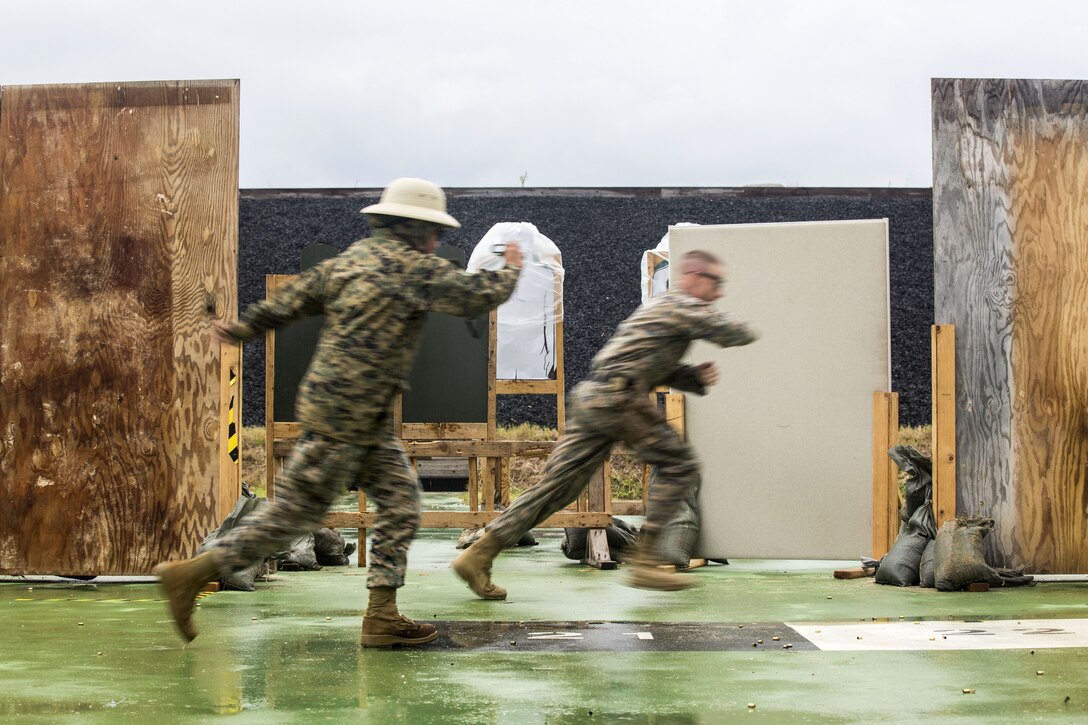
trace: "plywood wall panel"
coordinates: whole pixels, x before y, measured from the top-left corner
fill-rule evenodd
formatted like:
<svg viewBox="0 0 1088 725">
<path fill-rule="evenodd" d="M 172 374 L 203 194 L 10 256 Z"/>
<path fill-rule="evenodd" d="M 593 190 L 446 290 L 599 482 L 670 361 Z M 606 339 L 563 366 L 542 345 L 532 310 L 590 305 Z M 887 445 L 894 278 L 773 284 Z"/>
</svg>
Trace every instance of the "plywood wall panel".
<svg viewBox="0 0 1088 725">
<path fill-rule="evenodd" d="M 723 380 L 705 396 L 687 396 L 687 437 L 702 460 L 701 527 L 697 556 L 850 560 L 871 553 L 873 508 L 872 393 L 890 389 L 890 346 L 886 220 L 676 227 L 670 228 L 671 284 L 676 287 L 680 256 L 691 249 L 703 249 L 721 257 L 729 268 L 724 297 L 716 304 L 762 331 L 761 339 L 746 347 L 721 349 L 702 342 L 692 348 L 693 362 L 716 361 Z"/>
<path fill-rule="evenodd" d="M 998 526 L 987 547 L 991 561 L 1008 566 L 1030 565 L 1038 572 L 1088 572 L 1088 487 L 1086 481 L 1088 458 L 1088 280 L 1088 81 L 937 79 L 933 81 L 935 322 L 956 324 L 957 501 L 959 514 L 992 514 Z"/>
<path fill-rule="evenodd" d="M 218 523 L 223 448 L 220 383 L 223 367 L 237 362 L 237 350 L 226 350 L 227 359 L 207 333 L 210 321 L 236 310 L 238 86 L 236 81 L 182 82 L 6 87 L 0 100 L 0 298 L 4 307 L 0 352 L 0 423 L 5 431 L 0 460 L 0 571 L 75 574 L 146 573 L 158 560 L 192 553 L 202 537 Z"/>
</svg>

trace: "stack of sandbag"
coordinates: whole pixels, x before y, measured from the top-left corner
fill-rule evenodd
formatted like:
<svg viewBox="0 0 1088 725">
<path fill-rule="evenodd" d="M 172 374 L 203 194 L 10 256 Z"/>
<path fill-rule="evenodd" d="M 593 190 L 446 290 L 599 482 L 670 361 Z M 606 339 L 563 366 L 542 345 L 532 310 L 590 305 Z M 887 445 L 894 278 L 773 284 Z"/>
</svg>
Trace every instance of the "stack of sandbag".
<svg viewBox="0 0 1088 725">
<path fill-rule="evenodd" d="M 933 550 L 933 584 L 939 591 L 955 591 L 963 589 L 974 583 L 986 583 L 992 586 L 1020 586 L 1033 583 L 1033 576 L 1023 574 L 1023 569 L 995 569 L 986 563 L 984 540 L 994 528 L 993 518 L 979 517 L 961 517 L 943 524 L 937 534 Z"/>
<path fill-rule="evenodd" d="M 349 558 L 356 548 L 354 543 L 348 544 L 340 533 L 332 529 L 324 527 L 316 530 L 312 533 L 301 536 L 290 542 L 286 548 L 273 554 L 272 558 L 276 560 L 280 571 L 308 571 L 319 570 L 324 566 L 340 566 L 349 564 Z"/>
<path fill-rule="evenodd" d="M 314 551 L 317 563 L 323 566 L 341 566 L 350 564 L 350 556 L 356 549 L 356 543 L 347 543 L 342 534 L 334 529 L 324 527 L 314 531 Z"/>
<path fill-rule="evenodd" d="M 895 446 L 887 454 L 907 476 L 904 491 L 904 503 L 900 510 L 900 531 L 888 554 L 880 560 L 874 579 L 877 583 L 901 586 L 917 586 L 921 581 L 922 564 L 927 547 L 935 538 L 937 533 L 932 506 L 932 477 L 930 460 L 912 446 Z"/>
<path fill-rule="evenodd" d="M 355 551 L 355 543 L 347 543 L 339 532 L 325 527 L 295 539 L 283 549 L 274 553 L 269 559 L 277 561 L 277 567 L 283 571 L 318 570 L 323 566 L 348 564 L 350 555 Z M 243 482 L 241 494 L 232 511 L 220 525 L 206 537 L 197 552 L 209 550 L 216 540 L 241 524 L 248 517 L 267 505 L 267 500 L 259 498 L 249 490 L 247 485 Z M 222 587 L 227 590 L 255 591 L 254 582 L 267 576 L 270 572 L 269 560 L 263 560 L 241 571 L 235 572 L 221 578 Z"/>
<path fill-rule="evenodd" d="M 204 539 L 197 552 L 209 550 L 214 545 L 215 541 L 240 524 L 242 520 L 267 502 L 258 498 L 255 494 L 250 492 L 247 485 L 243 482 L 240 496 L 231 512 L 221 524 Z M 268 574 L 269 568 L 265 561 L 260 561 L 241 571 L 235 572 L 221 578 L 221 586 L 227 590 L 254 591 L 254 583 L 258 578 L 262 578 Z"/>
</svg>

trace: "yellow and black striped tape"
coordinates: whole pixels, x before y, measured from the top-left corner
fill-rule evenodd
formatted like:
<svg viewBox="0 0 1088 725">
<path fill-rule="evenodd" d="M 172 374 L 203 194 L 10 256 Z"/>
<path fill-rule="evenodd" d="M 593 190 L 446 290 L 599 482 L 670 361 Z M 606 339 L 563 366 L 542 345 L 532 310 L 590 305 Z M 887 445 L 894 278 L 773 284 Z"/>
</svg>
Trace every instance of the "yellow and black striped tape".
<svg viewBox="0 0 1088 725">
<path fill-rule="evenodd" d="M 236 396 L 233 389 L 237 380 L 237 376 L 233 367 L 230 368 L 229 384 L 232 389 L 228 409 L 228 454 L 233 462 L 238 462 L 239 458 L 239 441 L 237 427 L 235 417 L 235 404 Z"/>
</svg>

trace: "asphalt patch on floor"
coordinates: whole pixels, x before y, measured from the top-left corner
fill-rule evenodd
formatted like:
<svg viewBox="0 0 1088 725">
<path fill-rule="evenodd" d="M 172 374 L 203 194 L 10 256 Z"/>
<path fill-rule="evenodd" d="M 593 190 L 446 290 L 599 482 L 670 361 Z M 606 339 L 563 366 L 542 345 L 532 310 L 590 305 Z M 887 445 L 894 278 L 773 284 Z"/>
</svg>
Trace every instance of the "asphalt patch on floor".
<svg viewBox="0 0 1088 725">
<path fill-rule="evenodd" d="M 430 621 L 440 631 L 440 636 L 430 647 L 489 651 L 572 652 L 597 651 L 621 652 L 656 651 L 773 651 L 816 650 L 816 646 L 783 623 L 728 624 L 695 622 L 679 623 L 645 622 L 517 622 Z"/>
</svg>

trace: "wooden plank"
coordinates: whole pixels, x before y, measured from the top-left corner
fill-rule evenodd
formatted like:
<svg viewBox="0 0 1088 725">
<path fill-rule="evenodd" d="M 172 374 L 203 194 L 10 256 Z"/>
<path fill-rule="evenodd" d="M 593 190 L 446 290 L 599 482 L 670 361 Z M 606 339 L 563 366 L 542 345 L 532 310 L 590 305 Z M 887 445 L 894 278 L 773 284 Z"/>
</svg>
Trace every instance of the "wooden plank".
<svg viewBox="0 0 1088 725">
<path fill-rule="evenodd" d="M 394 399 L 392 410 L 394 435 L 399 438 L 403 438 L 403 394 L 397 393 Z"/>
<path fill-rule="evenodd" d="M 492 309 L 488 317 L 488 362 L 487 421 L 485 433 L 474 437 L 492 440 L 496 439 L 496 416 L 497 366 L 497 310 Z"/>
<path fill-rule="evenodd" d="M 497 456 L 510 457 L 547 457 L 554 449 L 556 441 L 512 441 L 458 440 L 428 440 L 424 441 L 404 441 L 403 445 L 409 457 L 417 458 L 432 457 L 493 457 Z M 294 444 L 294 438 L 277 438 L 274 444 L 275 456 L 282 457 L 288 455 Z"/>
<path fill-rule="evenodd" d="M 888 451 L 898 443 L 898 394 L 880 391 L 875 391 L 872 396 L 873 416 L 872 452 L 873 468 L 873 509 L 872 558 L 879 559 L 889 551 L 898 533 L 898 511 L 899 507 L 897 467 L 888 455 Z"/>
<path fill-rule="evenodd" d="M 517 394 L 529 394 L 554 395 L 557 393 L 559 384 L 557 380 L 548 379 L 546 380 L 496 380 L 496 394 L 502 395 Z"/>
<path fill-rule="evenodd" d="M 493 511 L 463 512 L 424 511 L 422 515 L 421 528 L 465 528 L 485 525 L 499 516 L 501 512 Z M 561 528 L 572 527 L 595 528 L 606 528 L 611 525 L 612 516 L 602 513 L 581 513 L 564 511 L 554 514 L 536 528 Z M 324 525 L 333 528 L 373 527 L 376 513 L 330 512 L 325 518 Z"/>
<path fill-rule="evenodd" d="M 479 511 L 479 484 L 478 475 L 479 459 L 471 456 L 468 460 L 468 485 L 469 507 L 471 511 Z"/>
<path fill-rule="evenodd" d="M 275 330 L 269 330 L 265 336 L 265 473 L 266 497 L 272 499 L 275 495 L 275 482 L 277 474 L 275 460 L 277 455 L 287 456 L 286 452 L 278 455 L 275 451 L 276 438 L 275 433 L 274 398 L 275 362 Z M 270 297 L 278 287 L 280 275 L 266 275 L 266 298 Z"/>
<path fill-rule="evenodd" d="M 279 422 L 274 422 L 272 426 L 274 441 L 287 440 L 293 440 L 298 438 L 302 432 L 301 425 L 296 422 Z"/>
<path fill-rule="evenodd" d="M 593 528 L 588 533 L 586 543 L 586 553 L 582 563 L 603 570 L 615 570 L 618 565 L 611 557 L 605 530 L 601 528 Z"/>
<path fill-rule="evenodd" d="M 464 458 L 425 458 L 423 459 L 413 459 L 418 475 L 422 478 L 468 478 L 468 460 Z"/>
<path fill-rule="evenodd" d="M 496 470 L 496 461 L 501 461 L 501 458 L 488 457 L 484 459 L 482 483 L 482 490 L 481 494 L 483 509 L 490 512 L 495 510 Z"/>
<path fill-rule="evenodd" d="M 197 81 L 4 87 L 0 116 L 0 372 L 0 466 L 4 498 L 0 510 L 0 571 L 9 574 L 144 575 L 159 561 L 193 555 L 203 536 L 218 524 L 222 448 L 221 351 L 207 336 L 212 321 L 232 315 L 237 306 L 238 81 Z"/>
<path fill-rule="evenodd" d="M 646 508 L 644 501 L 620 500 L 614 500 L 612 503 L 612 515 L 631 516 L 645 515 Z"/>
<path fill-rule="evenodd" d="M 503 507 L 509 507 L 511 500 L 511 493 L 510 489 L 511 485 L 511 472 L 508 458 L 497 458 L 501 465 L 500 486 L 500 493 L 499 500 Z"/>
<path fill-rule="evenodd" d="M 678 432 L 682 439 L 686 437 L 686 399 L 683 393 L 670 393 L 664 395 L 665 411 L 667 422 Z"/>
<path fill-rule="evenodd" d="M 465 423 L 447 422 L 425 423 L 401 423 L 401 436 L 405 441 L 414 440 L 423 440 L 427 441 L 442 440 L 482 439 L 487 437 L 489 428 L 493 427 L 493 421 L 486 423 Z"/>
<path fill-rule="evenodd" d="M 955 325 L 934 325 L 931 329 L 931 358 L 932 392 L 931 439 L 934 511 L 938 527 L 957 516 L 956 470 Z"/>
<path fill-rule="evenodd" d="M 563 280 L 558 275 L 555 280 L 556 291 L 554 298 L 558 301 L 555 328 L 556 362 L 556 384 L 557 432 L 560 437 L 565 431 L 566 414 L 565 409 L 565 369 L 564 346 L 564 311 Z"/>
<path fill-rule="evenodd" d="M 1032 565 L 1035 571 L 1088 572 L 1088 435 L 1088 397 L 1084 374 L 1088 352 L 1088 183 L 1088 113 L 1088 82 L 1079 80 L 936 79 L 932 81 L 934 178 L 933 187 L 935 321 L 956 325 L 956 482 L 959 512 L 994 516 L 997 528 L 987 539 L 987 560 L 999 567 Z"/>
<path fill-rule="evenodd" d="M 845 580 L 869 577 L 875 574 L 876 569 L 872 567 L 856 567 L 854 568 L 835 570 L 833 574 L 835 579 Z"/>
</svg>

